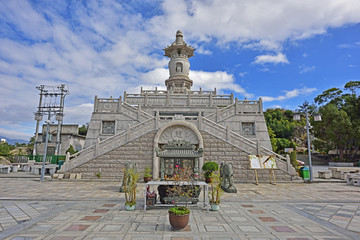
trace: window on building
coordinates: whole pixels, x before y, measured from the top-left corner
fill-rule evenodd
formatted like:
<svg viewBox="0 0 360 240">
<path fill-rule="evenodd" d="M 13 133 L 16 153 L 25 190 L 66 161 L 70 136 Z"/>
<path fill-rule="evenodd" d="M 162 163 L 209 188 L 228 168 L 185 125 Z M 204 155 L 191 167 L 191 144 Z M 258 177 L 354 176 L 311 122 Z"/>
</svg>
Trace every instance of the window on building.
<svg viewBox="0 0 360 240">
<path fill-rule="evenodd" d="M 102 134 L 115 134 L 115 121 L 103 121 L 102 124 Z"/>
</svg>

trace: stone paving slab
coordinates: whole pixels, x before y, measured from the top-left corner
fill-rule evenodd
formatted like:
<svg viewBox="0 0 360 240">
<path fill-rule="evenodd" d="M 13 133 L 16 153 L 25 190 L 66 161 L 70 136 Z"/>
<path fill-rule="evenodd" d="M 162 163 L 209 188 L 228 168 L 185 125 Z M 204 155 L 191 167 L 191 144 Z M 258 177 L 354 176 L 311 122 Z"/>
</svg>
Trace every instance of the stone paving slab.
<svg viewBox="0 0 360 240">
<path fill-rule="evenodd" d="M 218 212 L 208 212 L 200 207 L 192 207 L 189 225 L 184 231 L 177 232 L 171 231 L 166 208 L 154 208 L 144 212 L 142 198 L 144 184 L 139 183 L 138 203 L 134 212 L 125 211 L 123 194 L 118 192 L 119 182 L 62 182 L 58 181 L 48 182 L 41 182 L 30 179 L 21 179 L 21 188 L 18 179 L 7 180 L 5 185 L 0 178 L 0 184 L 6 192 L 1 194 L 0 205 L 0 239 L 53 239 L 57 240 L 78 239 L 204 239 L 288 239 L 360 239 L 360 191 L 355 187 L 350 188 L 341 183 L 293 184 L 279 184 L 275 185 L 263 184 L 257 186 L 253 184 L 237 184 L 238 194 L 225 194 Z"/>
</svg>

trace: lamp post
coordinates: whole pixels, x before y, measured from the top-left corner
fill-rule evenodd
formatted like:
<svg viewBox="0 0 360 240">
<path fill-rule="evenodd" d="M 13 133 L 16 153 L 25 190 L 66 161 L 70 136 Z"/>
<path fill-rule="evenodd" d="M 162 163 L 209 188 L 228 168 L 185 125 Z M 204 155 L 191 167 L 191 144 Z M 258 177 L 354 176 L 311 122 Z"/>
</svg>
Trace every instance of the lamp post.
<svg viewBox="0 0 360 240">
<path fill-rule="evenodd" d="M 310 126 L 309 121 L 309 115 L 310 117 L 313 113 L 314 119 L 316 121 L 321 121 L 321 115 L 318 113 L 314 113 L 314 111 L 313 111 L 310 113 L 309 114 L 308 107 L 309 106 L 308 102 L 305 102 L 302 106 L 302 111 L 300 111 L 296 112 L 294 116 L 294 120 L 299 121 L 301 118 L 301 114 L 305 112 L 306 124 L 307 135 L 308 149 L 309 163 L 310 183 L 313 179 L 312 169 L 311 150 L 310 135 L 309 130 Z"/>
</svg>

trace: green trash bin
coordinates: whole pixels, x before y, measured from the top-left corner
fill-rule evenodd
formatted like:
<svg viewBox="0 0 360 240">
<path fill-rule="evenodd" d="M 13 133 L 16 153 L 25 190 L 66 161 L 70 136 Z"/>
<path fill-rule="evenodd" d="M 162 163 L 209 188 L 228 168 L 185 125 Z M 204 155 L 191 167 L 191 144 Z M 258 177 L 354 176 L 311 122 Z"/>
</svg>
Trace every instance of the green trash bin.
<svg viewBox="0 0 360 240">
<path fill-rule="evenodd" d="M 62 160 L 59 160 L 58 163 L 58 169 L 61 169 L 61 167 L 64 163 L 66 161 Z"/>
<path fill-rule="evenodd" d="M 300 169 L 300 176 L 305 180 L 309 180 L 310 178 L 310 172 L 308 167 L 306 166 L 302 167 Z"/>
</svg>

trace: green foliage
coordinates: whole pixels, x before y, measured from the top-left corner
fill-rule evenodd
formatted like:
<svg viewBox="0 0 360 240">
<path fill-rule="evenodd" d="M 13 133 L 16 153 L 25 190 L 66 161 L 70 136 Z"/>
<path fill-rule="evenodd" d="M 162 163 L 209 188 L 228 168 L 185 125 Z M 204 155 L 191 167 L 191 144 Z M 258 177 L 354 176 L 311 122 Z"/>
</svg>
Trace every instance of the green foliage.
<svg viewBox="0 0 360 240">
<path fill-rule="evenodd" d="M 136 205 L 136 193 L 137 183 L 139 179 L 139 173 L 136 173 L 134 169 L 128 169 L 124 168 L 124 179 L 126 179 L 126 183 L 124 186 L 125 200 L 125 204 L 128 205 L 133 206 L 135 203 Z"/>
<path fill-rule="evenodd" d="M 267 109 L 264 114 L 268 129 L 270 140 L 272 145 L 273 151 L 278 152 L 282 152 L 286 148 L 290 147 L 294 145 L 291 140 L 292 139 L 295 127 L 299 125 L 305 125 L 304 119 L 299 122 L 293 121 L 293 113 L 291 110 L 287 110 L 276 108 L 278 109 Z"/>
<path fill-rule="evenodd" d="M 72 155 L 78 152 L 79 151 L 75 150 L 73 146 L 71 144 L 70 147 L 66 150 L 66 154 L 67 152 L 71 153 L 69 154 Z"/>
<path fill-rule="evenodd" d="M 150 167 L 146 167 L 144 171 L 144 177 L 152 177 L 151 171 Z"/>
<path fill-rule="evenodd" d="M 86 125 L 84 124 L 80 127 L 78 129 L 78 133 L 79 135 L 83 135 L 86 136 L 88 129 L 88 122 Z"/>
<path fill-rule="evenodd" d="M 360 87 L 360 81 L 351 81 L 345 84 L 344 90 L 352 93 L 345 93 L 341 90 L 336 88 L 332 88 L 325 91 L 314 99 L 320 106 L 320 112 L 322 115 L 322 122 L 311 122 L 314 127 L 313 131 L 318 140 L 314 143 L 317 148 L 325 150 L 328 149 L 336 149 L 340 152 L 338 157 L 340 161 L 345 160 L 344 154 L 345 150 L 352 150 L 352 156 L 346 157 L 353 160 L 359 150 L 360 142 L 360 97 L 355 93 Z"/>
<path fill-rule="evenodd" d="M 297 153 L 295 150 L 291 152 L 290 157 L 290 161 L 294 168 L 297 169 L 298 165 L 297 158 Z"/>
<path fill-rule="evenodd" d="M 5 156 L 10 154 L 10 151 L 16 148 L 16 147 L 5 142 L 1 143 L 0 144 L 0 155 L 1 155 Z"/>
<path fill-rule="evenodd" d="M 97 172 L 96 175 L 99 180 L 101 177 L 101 173 L 99 172 Z"/>
<path fill-rule="evenodd" d="M 219 165 L 215 162 L 211 161 L 204 163 L 202 167 L 202 170 L 206 172 L 204 173 L 205 177 L 211 177 L 214 171 L 217 171 L 219 169 Z"/>
<path fill-rule="evenodd" d="M 213 174 L 213 176 L 212 180 L 210 184 L 211 188 L 210 188 L 211 190 L 209 194 L 209 199 L 210 203 L 215 204 L 220 204 L 220 199 L 224 192 L 222 188 L 221 187 L 222 177 L 221 179 L 220 174 L 221 173 L 217 172 Z"/>
<path fill-rule="evenodd" d="M 183 206 L 176 206 L 178 207 L 174 207 L 170 208 L 168 212 L 173 214 L 176 215 L 186 215 L 190 213 L 190 210 L 187 208 Z"/>
</svg>

